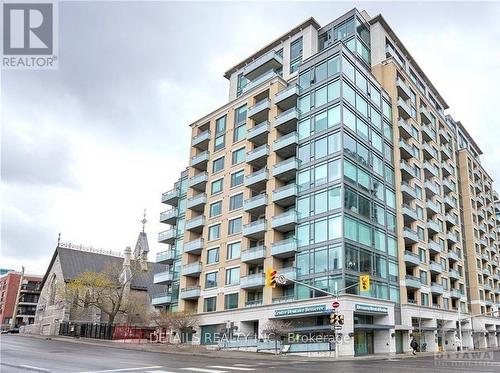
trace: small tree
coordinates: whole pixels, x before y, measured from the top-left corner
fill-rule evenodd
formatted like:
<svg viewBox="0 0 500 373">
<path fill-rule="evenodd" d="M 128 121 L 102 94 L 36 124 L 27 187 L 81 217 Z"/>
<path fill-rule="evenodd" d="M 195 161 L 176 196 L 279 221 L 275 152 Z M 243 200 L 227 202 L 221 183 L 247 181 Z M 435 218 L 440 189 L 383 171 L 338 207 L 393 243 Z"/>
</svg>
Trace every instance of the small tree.
<svg viewBox="0 0 500 373">
<path fill-rule="evenodd" d="M 151 315 L 151 320 L 153 324 L 162 328 L 163 329 L 170 330 L 171 334 L 177 333 L 181 336 L 180 341 L 182 343 L 184 342 L 182 337 L 183 333 L 188 333 L 198 326 L 198 318 L 194 314 L 187 312 L 182 311 L 177 312 L 165 311 L 158 311 Z"/>
<path fill-rule="evenodd" d="M 263 330 L 263 333 L 267 339 L 274 340 L 275 344 L 275 353 L 278 354 L 278 340 L 280 340 L 288 334 L 292 327 L 292 323 L 290 321 L 282 320 L 270 320 L 265 323 Z"/>
</svg>

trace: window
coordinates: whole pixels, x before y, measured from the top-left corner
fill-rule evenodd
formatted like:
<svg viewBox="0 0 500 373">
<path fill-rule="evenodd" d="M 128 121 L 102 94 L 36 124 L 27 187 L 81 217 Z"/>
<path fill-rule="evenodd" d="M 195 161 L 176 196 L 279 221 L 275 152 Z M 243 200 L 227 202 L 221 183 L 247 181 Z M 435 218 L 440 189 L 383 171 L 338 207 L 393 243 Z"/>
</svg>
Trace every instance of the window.
<svg viewBox="0 0 500 373">
<path fill-rule="evenodd" d="M 207 250 L 207 264 L 211 264 L 219 262 L 219 248 L 215 248 Z"/>
<path fill-rule="evenodd" d="M 237 96 L 238 96 L 242 94 L 244 89 L 248 83 L 248 80 L 243 76 L 243 72 L 238 75 L 237 86 Z"/>
<path fill-rule="evenodd" d="M 219 193 L 222 192 L 223 184 L 223 180 L 222 178 L 218 180 L 212 182 L 211 187 L 211 194 L 214 195 Z"/>
<path fill-rule="evenodd" d="M 216 311 L 216 309 L 217 297 L 209 297 L 204 299 L 204 312 L 212 312 Z"/>
<path fill-rule="evenodd" d="M 326 79 L 327 77 L 327 62 L 323 62 L 315 67 L 315 83 L 320 82 Z"/>
<path fill-rule="evenodd" d="M 217 287 L 217 273 L 219 272 L 210 272 L 205 275 L 205 288 L 210 288 Z"/>
<path fill-rule="evenodd" d="M 230 211 L 241 208 L 243 204 L 243 193 L 239 193 L 230 197 L 229 209 Z"/>
<path fill-rule="evenodd" d="M 293 73 L 298 70 L 298 68 L 302 60 L 302 55 L 303 47 L 302 38 L 299 38 L 291 43 L 290 50 L 290 74 Z"/>
<path fill-rule="evenodd" d="M 225 146 L 225 134 L 223 134 L 216 137 L 214 143 L 214 151 L 217 151 L 223 149 Z"/>
<path fill-rule="evenodd" d="M 423 270 L 420 269 L 420 282 L 425 285 L 427 285 L 428 281 L 427 283 L 427 272 Z"/>
<path fill-rule="evenodd" d="M 228 234 L 230 235 L 235 234 L 241 232 L 242 228 L 242 217 L 230 220 L 229 219 L 228 226 Z"/>
<path fill-rule="evenodd" d="M 236 142 L 242 140 L 246 135 L 246 124 L 247 110 L 246 105 L 242 106 L 242 107 L 235 109 L 235 120 L 233 136 L 233 142 Z"/>
<path fill-rule="evenodd" d="M 213 203 L 210 205 L 210 217 L 212 217 L 220 215 L 222 211 L 222 201 L 218 201 Z"/>
<path fill-rule="evenodd" d="M 216 135 L 218 135 L 225 132 L 226 128 L 226 116 L 224 116 L 216 120 L 215 127 L 215 131 Z"/>
<path fill-rule="evenodd" d="M 225 158 L 224 156 L 214 160 L 213 163 L 212 169 L 212 173 L 215 173 L 220 171 L 224 169 L 224 158 Z"/>
<path fill-rule="evenodd" d="M 238 258 L 240 257 L 241 247 L 241 242 L 236 242 L 227 245 L 227 258 L 228 260 Z"/>
<path fill-rule="evenodd" d="M 239 284 L 240 278 L 240 267 L 234 267 L 236 268 L 231 268 L 226 270 L 226 285 L 232 285 Z"/>
<path fill-rule="evenodd" d="M 220 238 L 220 223 L 209 227 L 208 234 L 208 240 L 215 240 L 219 238 Z"/>
<path fill-rule="evenodd" d="M 238 293 L 234 293 L 232 294 L 226 294 L 225 297 L 225 309 L 233 309 L 238 308 Z"/>
<path fill-rule="evenodd" d="M 327 94 L 327 86 L 323 86 L 323 87 L 315 91 L 315 107 L 317 108 L 323 105 L 328 101 Z"/>
<path fill-rule="evenodd" d="M 244 170 L 241 170 L 231 174 L 231 188 L 234 187 L 241 185 L 244 181 Z"/>
<path fill-rule="evenodd" d="M 232 165 L 235 165 L 244 161 L 245 159 L 245 148 L 241 148 L 232 152 Z"/>
</svg>

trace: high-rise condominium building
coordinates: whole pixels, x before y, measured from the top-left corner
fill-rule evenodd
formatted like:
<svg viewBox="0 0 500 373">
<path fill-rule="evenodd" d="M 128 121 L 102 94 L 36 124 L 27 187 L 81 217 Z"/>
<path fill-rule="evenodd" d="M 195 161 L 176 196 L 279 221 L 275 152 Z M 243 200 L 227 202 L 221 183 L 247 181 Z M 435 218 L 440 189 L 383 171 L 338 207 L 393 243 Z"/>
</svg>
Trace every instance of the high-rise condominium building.
<svg viewBox="0 0 500 373">
<path fill-rule="evenodd" d="M 341 356 L 408 351 L 410 338 L 415 338 L 430 351 L 457 349 L 500 345 L 500 320 L 495 313 L 500 307 L 499 236 L 499 203 L 490 178 L 479 162 L 480 150 L 462 124 L 443 112 L 449 107 L 382 16 L 372 17 L 355 9 L 322 27 L 311 17 L 224 73 L 229 82 L 229 102 L 192 124 L 189 166 L 172 190 L 163 194 L 162 202 L 174 207 L 161 215 L 161 221 L 173 227 L 159 235 L 159 241 L 169 245 L 170 249 L 157 255 L 159 261 L 170 265 L 168 272 L 156 274 L 156 282 L 168 285 L 168 292 L 154 299 L 155 306 L 198 313 L 201 327 L 196 335 L 200 343 L 213 343 L 217 332 L 232 330 L 231 335 L 261 336 L 268 320 L 281 319 L 291 320 L 295 334 L 321 335 L 330 334 L 329 314 L 333 298 L 319 289 L 339 294 L 340 312 L 346 319 L 341 333 L 346 339 L 338 348 Z M 299 283 L 265 287 L 265 269 L 272 268 Z M 371 274 L 370 291 L 359 291 L 358 275 Z M 307 346 L 319 351 L 331 348 L 328 343 Z M 297 343 L 290 351 L 299 351 L 303 347 Z"/>
</svg>

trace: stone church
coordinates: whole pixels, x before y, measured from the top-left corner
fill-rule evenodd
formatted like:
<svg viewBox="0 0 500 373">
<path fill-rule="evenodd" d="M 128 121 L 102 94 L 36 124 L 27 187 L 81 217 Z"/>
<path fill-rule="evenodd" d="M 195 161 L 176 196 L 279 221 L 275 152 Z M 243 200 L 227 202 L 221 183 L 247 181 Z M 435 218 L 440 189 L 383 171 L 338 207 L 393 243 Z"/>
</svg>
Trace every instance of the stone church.
<svg viewBox="0 0 500 373">
<path fill-rule="evenodd" d="M 149 246 L 147 236 L 143 229 L 139 236 L 134 251 L 128 247 L 121 253 L 114 252 L 58 242 L 48 268 L 42 280 L 42 288 L 37 307 L 35 318 L 35 323 L 26 328 L 24 334 L 58 335 L 60 327 L 66 325 L 90 323 L 99 324 L 108 322 L 107 315 L 94 306 L 85 307 L 73 299 L 69 299 L 65 292 L 68 282 L 87 272 L 107 273 L 111 268 L 119 271 L 120 283 L 126 284 L 125 301 L 133 304 L 128 305 L 130 310 L 129 314 L 118 314 L 114 321 L 115 324 L 134 323 L 138 326 L 153 309 L 151 305 L 151 298 L 156 294 L 166 292 L 166 286 L 153 284 L 153 277 L 156 272 L 166 271 L 166 266 L 148 261 Z"/>
</svg>

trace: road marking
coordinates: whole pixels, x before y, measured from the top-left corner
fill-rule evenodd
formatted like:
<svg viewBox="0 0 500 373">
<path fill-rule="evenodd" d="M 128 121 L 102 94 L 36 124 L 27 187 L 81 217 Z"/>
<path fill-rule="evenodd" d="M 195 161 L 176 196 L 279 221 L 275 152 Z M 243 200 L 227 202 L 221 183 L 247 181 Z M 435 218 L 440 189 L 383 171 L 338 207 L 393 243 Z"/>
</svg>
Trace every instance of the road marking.
<svg viewBox="0 0 500 373">
<path fill-rule="evenodd" d="M 151 370 L 149 371 L 145 371 L 148 373 L 176 373 L 174 372 L 162 370 Z"/>
<path fill-rule="evenodd" d="M 40 367 L 39 367 L 27 365 L 18 365 L 21 367 L 28 369 L 36 370 L 42 372 L 49 372 L 51 371 Z"/>
<path fill-rule="evenodd" d="M 117 372 L 122 372 L 133 371 L 149 369 L 162 368 L 162 366 L 145 366 L 147 367 L 128 368 L 117 369 L 105 370 L 91 371 L 87 371 L 77 372 L 80 373 L 98 373 Z"/>
<path fill-rule="evenodd" d="M 252 371 L 256 370 L 254 368 L 231 366 L 221 366 L 215 365 L 213 366 L 209 366 L 209 368 L 216 368 L 233 370 L 246 371 Z"/>
<path fill-rule="evenodd" d="M 182 368 L 182 370 L 188 370 L 197 372 L 214 373 L 227 373 L 227 371 L 211 369 L 197 368 Z"/>
<path fill-rule="evenodd" d="M 242 363 L 236 363 L 238 364 L 234 364 L 234 366 L 249 367 L 254 367 L 255 365 L 244 364 Z"/>
</svg>

